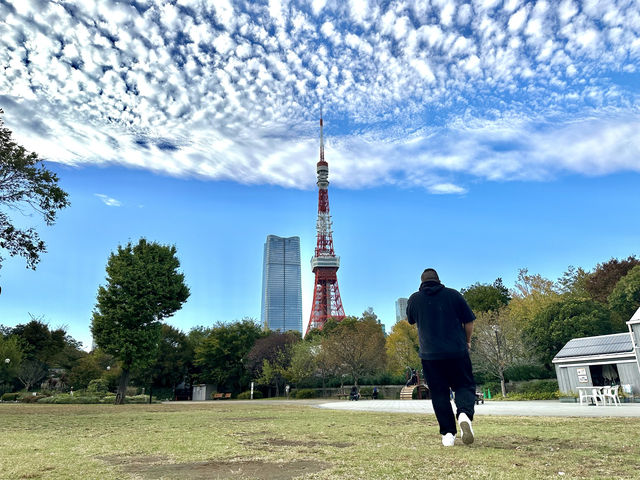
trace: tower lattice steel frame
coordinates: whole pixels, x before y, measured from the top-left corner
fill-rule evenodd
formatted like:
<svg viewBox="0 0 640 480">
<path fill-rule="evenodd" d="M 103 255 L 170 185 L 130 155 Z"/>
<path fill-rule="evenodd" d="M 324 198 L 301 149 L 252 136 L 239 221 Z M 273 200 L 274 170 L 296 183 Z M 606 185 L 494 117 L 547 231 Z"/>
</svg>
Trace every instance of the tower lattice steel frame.
<svg viewBox="0 0 640 480">
<path fill-rule="evenodd" d="M 332 224 L 329 207 L 328 185 L 328 164 L 325 160 L 324 155 L 323 120 L 321 112 L 320 123 L 320 159 L 317 165 L 317 184 L 319 188 L 318 205 L 318 217 L 316 225 L 317 235 L 317 242 L 314 256 L 311 260 L 312 271 L 315 275 L 313 303 L 306 333 L 315 328 L 322 329 L 327 320 L 331 318 L 339 321 L 343 319 L 345 315 L 338 287 L 337 274 L 340 264 L 340 257 L 335 255 L 332 236 Z"/>
</svg>

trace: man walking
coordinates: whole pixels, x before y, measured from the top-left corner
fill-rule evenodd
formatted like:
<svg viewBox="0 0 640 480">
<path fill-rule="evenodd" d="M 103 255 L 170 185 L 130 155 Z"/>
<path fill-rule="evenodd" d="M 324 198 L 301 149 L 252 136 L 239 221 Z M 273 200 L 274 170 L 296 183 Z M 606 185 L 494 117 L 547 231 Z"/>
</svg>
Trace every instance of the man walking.
<svg viewBox="0 0 640 480">
<path fill-rule="evenodd" d="M 406 313 L 409 323 L 417 325 L 420 348 L 419 355 L 421 359 L 425 378 L 429 389 L 435 414 L 438 421 L 443 445 L 453 447 L 457 431 L 456 422 L 450 400 L 450 388 L 455 394 L 455 401 L 457 409 L 457 417 L 463 443 L 470 444 L 475 440 L 472 426 L 475 398 L 475 386 L 469 354 L 470 342 L 475 316 L 463 297 L 458 291 L 443 286 L 435 269 L 429 268 L 422 273 L 419 291 L 412 294 L 408 301 Z"/>
</svg>

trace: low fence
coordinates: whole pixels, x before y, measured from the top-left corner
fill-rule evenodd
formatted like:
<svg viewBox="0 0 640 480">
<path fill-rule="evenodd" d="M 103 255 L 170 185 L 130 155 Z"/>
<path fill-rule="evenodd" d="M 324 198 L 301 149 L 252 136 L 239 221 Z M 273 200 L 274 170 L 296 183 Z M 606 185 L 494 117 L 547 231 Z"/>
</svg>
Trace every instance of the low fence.
<svg viewBox="0 0 640 480">
<path fill-rule="evenodd" d="M 377 387 L 380 397 L 386 399 L 400 399 L 400 392 L 404 385 L 365 385 L 357 387 L 362 394 L 363 389 L 370 392 L 375 387 Z M 317 388 L 313 389 L 316 393 L 316 398 L 338 398 L 339 395 L 349 395 L 352 385 L 346 385 L 342 388 Z M 296 389 L 291 389 L 291 396 L 295 395 Z"/>
</svg>

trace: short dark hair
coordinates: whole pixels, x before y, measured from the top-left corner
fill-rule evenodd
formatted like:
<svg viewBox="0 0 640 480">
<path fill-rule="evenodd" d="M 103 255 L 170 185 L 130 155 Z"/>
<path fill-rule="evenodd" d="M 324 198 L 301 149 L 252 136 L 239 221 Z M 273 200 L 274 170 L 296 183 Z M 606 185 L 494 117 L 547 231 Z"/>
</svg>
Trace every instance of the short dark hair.
<svg viewBox="0 0 640 480">
<path fill-rule="evenodd" d="M 432 281 L 440 282 L 438 274 L 435 269 L 431 268 L 426 268 L 423 272 L 421 276 L 421 282 Z"/>
</svg>

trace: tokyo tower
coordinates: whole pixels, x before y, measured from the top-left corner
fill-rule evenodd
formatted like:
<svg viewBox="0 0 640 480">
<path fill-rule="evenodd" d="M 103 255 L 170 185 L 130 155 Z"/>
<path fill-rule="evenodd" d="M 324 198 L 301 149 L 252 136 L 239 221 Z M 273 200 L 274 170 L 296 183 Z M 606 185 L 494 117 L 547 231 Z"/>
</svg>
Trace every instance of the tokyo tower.
<svg viewBox="0 0 640 480">
<path fill-rule="evenodd" d="M 328 186 L 328 164 L 325 160 L 324 155 L 323 121 L 321 112 L 320 125 L 320 159 L 317 165 L 317 184 L 319 189 L 318 204 L 318 216 L 316 225 L 317 235 L 317 243 L 314 255 L 311 260 L 311 267 L 315 276 L 313 300 L 311 314 L 306 333 L 315 328 L 322 329 L 329 317 L 339 321 L 345 317 L 338 286 L 337 273 L 340 263 L 340 257 L 335 255 L 332 237 L 332 224 L 329 207 Z"/>
</svg>

